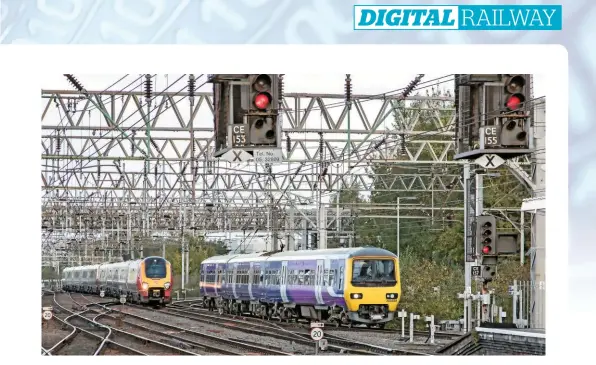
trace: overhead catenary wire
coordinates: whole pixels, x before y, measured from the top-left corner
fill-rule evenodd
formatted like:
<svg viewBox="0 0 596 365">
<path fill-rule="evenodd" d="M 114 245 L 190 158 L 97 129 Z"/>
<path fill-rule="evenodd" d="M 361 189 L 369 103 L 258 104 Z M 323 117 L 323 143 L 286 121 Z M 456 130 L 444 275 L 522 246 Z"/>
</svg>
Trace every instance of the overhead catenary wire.
<svg viewBox="0 0 596 365">
<path fill-rule="evenodd" d="M 433 136 L 432 132 L 436 132 L 446 128 L 447 127 L 441 127 L 434 131 L 426 131 L 427 136 Z M 305 164 L 301 164 L 300 166 L 295 169 L 297 170 L 296 174 L 302 169 L 308 168 Z M 415 136 L 410 136 L 410 141 L 414 140 L 421 139 L 420 134 Z M 346 162 L 344 161 L 346 160 L 342 159 L 338 161 L 341 162 Z M 270 174 L 265 178 L 270 179 Z M 361 152 L 361 149 L 356 151 Z M 381 142 L 383 141 L 377 141 L 377 143 Z M 370 100 L 375 100 L 371 98 Z M 398 142 L 394 142 L 392 143 L 396 143 Z M 371 145 L 370 143 L 369 146 Z"/>
</svg>

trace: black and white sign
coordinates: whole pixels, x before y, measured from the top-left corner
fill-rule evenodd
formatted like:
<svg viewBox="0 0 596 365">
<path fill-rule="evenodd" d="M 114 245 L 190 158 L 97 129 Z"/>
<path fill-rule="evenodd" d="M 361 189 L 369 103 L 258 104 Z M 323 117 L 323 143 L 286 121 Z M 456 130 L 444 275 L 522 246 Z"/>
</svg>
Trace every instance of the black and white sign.
<svg viewBox="0 0 596 365">
<path fill-rule="evenodd" d="M 500 140 L 498 131 L 498 127 L 494 126 L 486 126 L 488 127 L 483 127 L 484 131 L 484 148 L 492 148 L 500 146 Z"/>
<path fill-rule="evenodd" d="M 472 266 L 471 269 L 471 273 L 472 277 L 479 277 L 481 274 L 481 266 Z"/>
<path fill-rule="evenodd" d="M 52 312 L 48 311 L 44 311 L 42 315 L 44 320 L 48 320 L 52 319 L 53 315 L 52 316 Z"/>
<path fill-rule="evenodd" d="M 238 125 L 232 125 L 232 146 L 235 147 L 242 147 L 246 146 L 247 141 L 246 134 L 246 125 L 242 124 Z"/>
<path fill-rule="evenodd" d="M 495 154 L 485 154 L 475 160 L 475 163 L 485 168 L 489 169 L 496 168 L 502 165 L 505 161 L 499 156 Z"/>
<path fill-rule="evenodd" d="M 281 163 L 283 159 L 282 156 L 282 151 L 279 147 L 274 149 L 254 149 L 253 152 L 255 162 L 260 163 Z"/>
<path fill-rule="evenodd" d="M 319 340 L 323 339 L 324 333 L 323 329 L 319 328 L 312 328 L 310 332 L 310 336 L 312 340 L 317 341 L 321 341 Z"/>
<path fill-rule="evenodd" d="M 250 154 L 244 150 L 240 149 L 232 149 L 227 152 L 221 156 L 221 158 L 227 161 L 234 163 L 239 163 L 248 161 L 254 158 Z"/>
<path fill-rule="evenodd" d="M 324 328 L 324 323 L 318 322 L 311 322 L 310 325 L 311 328 Z"/>
<path fill-rule="evenodd" d="M 105 292 L 104 291 L 100 291 L 99 297 L 100 296 L 101 298 L 105 297 Z"/>
<path fill-rule="evenodd" d="M 125 304 L 126 302 L 126 298 L 127 297 L 124 296 L 120 297 L 120 302 L 121 304 Z"/>
</svg>

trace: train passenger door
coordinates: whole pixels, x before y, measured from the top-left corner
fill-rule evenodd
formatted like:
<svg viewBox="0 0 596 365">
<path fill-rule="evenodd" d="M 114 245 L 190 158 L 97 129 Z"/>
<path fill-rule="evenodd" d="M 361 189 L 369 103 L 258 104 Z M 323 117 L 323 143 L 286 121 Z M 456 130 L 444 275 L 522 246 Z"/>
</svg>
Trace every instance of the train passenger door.
<svg viewBox="0 0 596 365">
<path fill-rule="evenodd" d="M 280 293 L 282 301 L 286 303 L 289 302 L 289 301 L 286 290 L 287 290 L 287 266 L 288 262 L 283 260 L 282 264 L 280 282 Z"/>
<path fill-rule="evenodd" d="M 254 300 L 253 294 L 252 292 L 252 288 L 254 276 L 254 263 L 252 262 L 250 262 L 250 264 L 248 272 L 248 290 L 249 298 L 252 300 Z"/>
<path fill-rule="evenodd" d="M 218 296 L 218 292 L 219 274 L 219 264 L 215 264 L 214 271 L 214 281 L 213 283 L 214 293 L 216 297 Z"/>
<path fill-rule="evenodd" d="M 315 297 L 318 304 L 324 304 L 324 301 L 322 295 L 323 280 L 324 266 L 324 260 L 320 259 L 321 260 L 317 260 L 316 264 L 315 281 Z"/>
<path fill-rule="evenodd" d="M 238 297 L 237 293 L 236 292 L 236 288 L 237 274 L 238 268 L 236 263 L 233 264 L 232 283 L 232 290 L 234 298 L 237 299 Z"/>
</svg>

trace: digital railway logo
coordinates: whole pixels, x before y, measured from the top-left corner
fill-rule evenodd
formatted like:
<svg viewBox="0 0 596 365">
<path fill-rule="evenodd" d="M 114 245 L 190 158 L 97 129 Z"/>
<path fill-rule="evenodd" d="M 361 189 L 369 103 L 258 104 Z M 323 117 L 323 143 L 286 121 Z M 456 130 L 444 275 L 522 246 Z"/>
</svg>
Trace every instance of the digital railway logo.
<svg viewBox="0 0 596 365">
<path fill-rule="evenodd" d="M 562 30 L 562 5 L 556 5 L 420 5 L 353 5 L 353 22 L 354 30 L 475 30 Z"/>
</svg>

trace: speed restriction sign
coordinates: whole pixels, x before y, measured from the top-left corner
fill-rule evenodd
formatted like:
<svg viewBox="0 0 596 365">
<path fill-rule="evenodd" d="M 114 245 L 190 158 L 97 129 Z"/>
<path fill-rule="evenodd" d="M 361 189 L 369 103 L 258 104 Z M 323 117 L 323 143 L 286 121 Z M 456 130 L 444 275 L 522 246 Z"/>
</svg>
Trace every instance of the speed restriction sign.
<svg viewBox="0 0 596 365">
<path fill-rule="evenodd" d="M 101 293 L 99 294 L 101 298 L 104 298 L 105 297 L 105 293 L 103 290 L 99 292 Z"/>
<path fill-rule="evenodd" d="M 323 329 L 319 328 L 312 328 L 310 332 L 310 336 L 312 340 L 317 341 L 323 339 L 324 334 Z"/>
<path fill-rule="evenodd" d="M 43 319 L 48 320 L 52 319 L 52 312 L 48 311 L 44 311 L 43 314 Z"/>
</svg>

